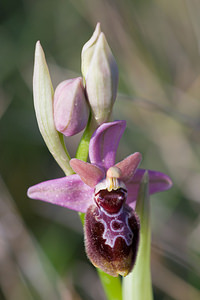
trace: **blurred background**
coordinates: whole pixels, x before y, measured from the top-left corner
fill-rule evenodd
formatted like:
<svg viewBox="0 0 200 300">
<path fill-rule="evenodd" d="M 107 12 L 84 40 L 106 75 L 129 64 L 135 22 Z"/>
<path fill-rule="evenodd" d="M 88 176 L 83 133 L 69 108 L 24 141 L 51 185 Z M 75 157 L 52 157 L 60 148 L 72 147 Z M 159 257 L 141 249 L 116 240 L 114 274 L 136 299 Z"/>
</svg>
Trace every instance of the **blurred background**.
<svg viewBox="0 0 200 300">
<path fill-rule="evenodd" d="M 92 0 L 12 0 L 1 0 L 0 5 L 0 204 L 0 300 L 81 300 L 105 300 L 104 294 L 94 268 L 87 259 L 84 251 L 82 227 L 77 213 L 45 203 L 28 199 L 26 193 L 28 187 L 44 180 L 60 177 L 64 175 L 49 153 L 39 133 L 34 112 L 32 96 L 32 80 L 34 49 L 36 41 L 40 40 L 45 52 L 54 87 L 62 80 L 80 75 L 80 55 L 82 47 L 92 34 L 99 20 L 119 67 L 119 88 L 117 101 L 114 107 L 113 119 L 127 119 L 127 128 L 119 146 L 118 161 L 135 151 L 140 151 L 143 155 L 142 167 L 161 171 L 171 176 L 175 186 L 170 190 L 151 197 L 152 211 L 152 271 L 155 300 L 200 300 L 200 224 L 199 212 L 200 200 L 200 4 L 199 0 Z M 73 158 L 80 135 L 66 140 L 69 151 Z"/>
</svg>

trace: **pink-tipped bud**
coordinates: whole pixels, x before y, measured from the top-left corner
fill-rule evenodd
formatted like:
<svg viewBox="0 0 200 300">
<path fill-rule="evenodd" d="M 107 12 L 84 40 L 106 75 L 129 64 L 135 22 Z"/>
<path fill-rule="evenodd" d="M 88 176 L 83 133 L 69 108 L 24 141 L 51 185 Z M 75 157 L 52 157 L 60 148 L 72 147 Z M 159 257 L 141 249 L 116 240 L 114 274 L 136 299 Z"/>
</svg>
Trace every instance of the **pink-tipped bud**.
<svg viewBox="0 0 200 300">
<path fill-rule="evenodd" d="M 54 118 L 55 126 L 58 131 L 62 133 L 66 136 L 71 136 L 76 134 L 83 130 L 86 126 L 88 120 L 89 114 L 89 107 L 85 95 L 81 77 L 72 79 L 66 80 L 60 83 L 57 87 L 55 91 L 54 98 Z"/>
</svg>

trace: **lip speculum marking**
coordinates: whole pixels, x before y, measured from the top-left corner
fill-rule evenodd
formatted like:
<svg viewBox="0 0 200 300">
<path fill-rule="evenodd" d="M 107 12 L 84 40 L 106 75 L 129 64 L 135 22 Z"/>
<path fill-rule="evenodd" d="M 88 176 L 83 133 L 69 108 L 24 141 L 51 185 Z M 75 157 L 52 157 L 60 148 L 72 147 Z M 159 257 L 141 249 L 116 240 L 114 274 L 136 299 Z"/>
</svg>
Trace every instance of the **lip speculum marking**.
<svg viewBox="0 0 200 300">
<path fill-rule="evenodd" d="M 120 237 L 125 240 L 127 246 L 130 246 L 132 242 L 133 234 L 128 224 L 128 219 L 130 218 L 131 214 L 122 207 L 120 211 L 116 214 L 108 214 L 105 210 L 101 209 L 98 210 L 99 215 L 95 219 L 100 222 L 104 225 L 104 231 L 102 236 L 105 240 L 105 244 L 109 245 L 110 247 L 114 247 L 115 242 L 118 237 Z"/>
</svg>

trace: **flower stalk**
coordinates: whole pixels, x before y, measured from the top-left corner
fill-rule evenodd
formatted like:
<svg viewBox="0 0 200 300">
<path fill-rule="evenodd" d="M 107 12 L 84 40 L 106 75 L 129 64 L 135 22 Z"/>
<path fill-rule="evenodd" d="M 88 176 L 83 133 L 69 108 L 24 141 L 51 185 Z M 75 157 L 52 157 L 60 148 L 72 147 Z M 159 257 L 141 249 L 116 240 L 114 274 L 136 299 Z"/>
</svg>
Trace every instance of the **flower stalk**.
<svg viewBox="0 0 200 300">
<path fill-rule="evenodd" d="M 89 145 L 91 137 L 93 133 L 93 127 L 91 123 L 92 123 L 91 116 L 91 112 L 90 114 L 87 125 L 85 129 L 79 144 L 76 153 L 76 158 L 86 162 L 88 157 L 89 149 Z"/>
<path fill-rule="evenodd" d="M 101 281 L 102 285 L 104 289 L 105 295 L 106 293 L 107 300 L 122 300 L 122 291 L 121 282 L 119 277 L 113 277 L 103 272 L 102 270 L 98 269 L 97 269 L 99 277 Z"/>
</svg>

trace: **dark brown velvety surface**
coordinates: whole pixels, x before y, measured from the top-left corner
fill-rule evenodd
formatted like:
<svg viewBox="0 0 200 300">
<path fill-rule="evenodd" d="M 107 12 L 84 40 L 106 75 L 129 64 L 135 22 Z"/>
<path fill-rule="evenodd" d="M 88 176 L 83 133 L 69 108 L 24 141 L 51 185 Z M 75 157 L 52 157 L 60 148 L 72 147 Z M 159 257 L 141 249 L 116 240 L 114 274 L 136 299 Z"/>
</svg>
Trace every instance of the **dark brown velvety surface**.
<svg viewBox="0 0 200 300">
<path fill-rule="evenodd" d="M 89 258 L 95 266 L 100 268 L 107 273 L 113 276 L 117 276 L 119 274 L 126 276 L 130 272 L 135 261 L 138 246 L 139 238 L 139 222 L 138 218 L 132 209 L 126 205 L 123 208 L 131 213 L 129 220 L 129 226 L 133 233 L 133 238 L 132 243 L 129 247 L 125 241 L 122 237 L 117 237 L 113 248 L 105 243 L 105 238 L 104 240 L 102 236 L 104 231 L 104 225 L 100 222 L 96 220 L 99 215 L 99 208 L 95 205 L 91 205 L 88 210 L 86 214 L 85 221 L 85 241 L 86 251 Z"/>
</svg>

